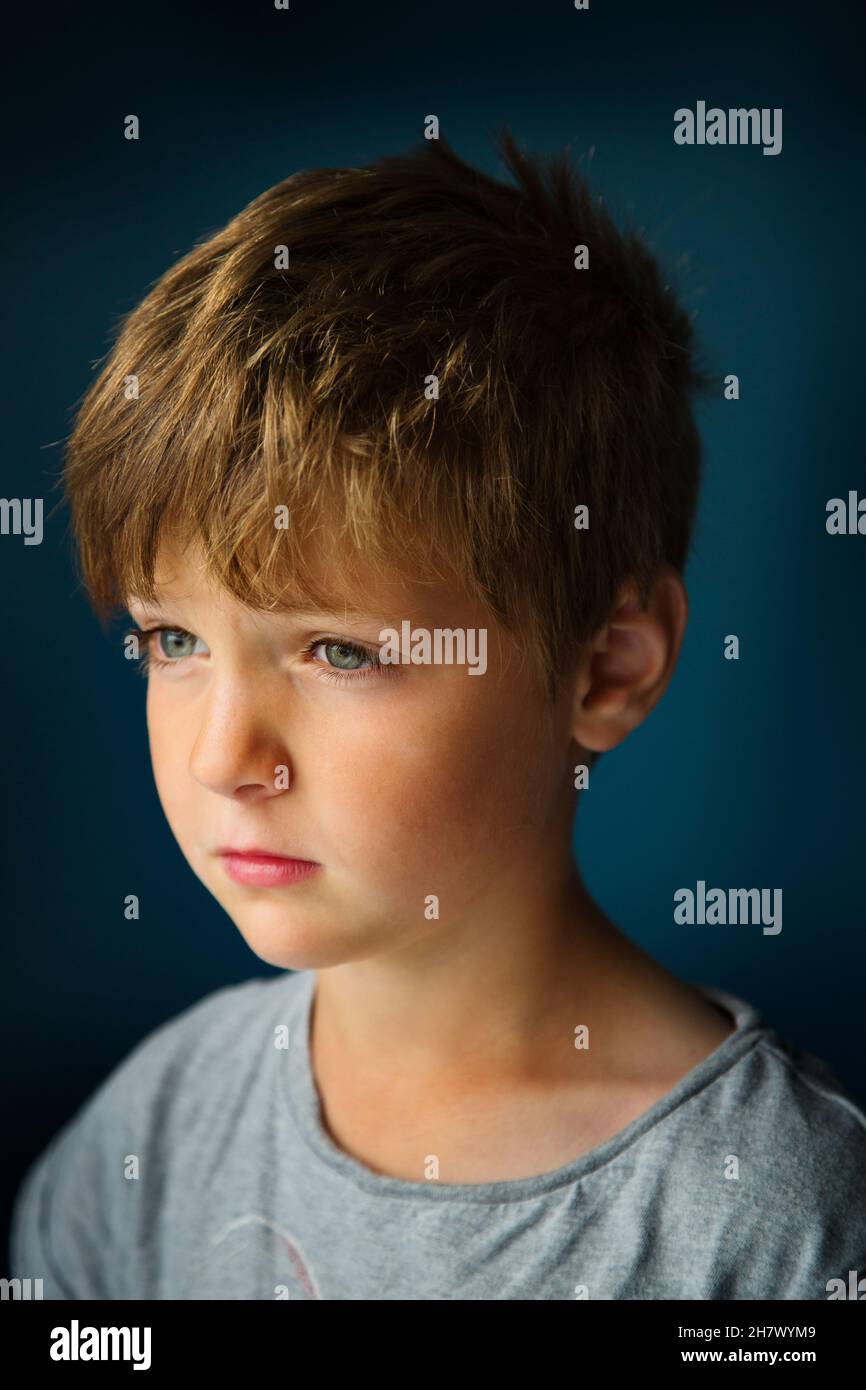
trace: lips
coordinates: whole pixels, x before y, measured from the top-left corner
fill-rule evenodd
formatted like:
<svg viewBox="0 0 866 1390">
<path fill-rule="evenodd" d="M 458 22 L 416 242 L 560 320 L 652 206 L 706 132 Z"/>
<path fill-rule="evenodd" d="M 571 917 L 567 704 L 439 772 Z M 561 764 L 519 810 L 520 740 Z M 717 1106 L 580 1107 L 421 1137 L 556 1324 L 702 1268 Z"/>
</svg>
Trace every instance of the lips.
<svg viewBox="0 0 866 1390">
<path fill-rule="evenodd" d="M 310 863 L 316 861 L 310 861 L 298 856 L 284 854 L 261 847 L 253 846 L 248 847 L 228 846 L 219 846 L 215 852 L 219 855 L 231 855 L 237 857 L 246 857 L 258 859 L 288 861 L 303 863 Z"/>
<path fill-rule="evenodd" d="M 232 847 L 223 847 L 216 852 L 227 874 L 236 882 L 255 887 L 276 887 L 290 885 L 308 878 L 322 867 L 317 862 L 275 854 L 261 849 L 240 850 Z"/>
</svg>

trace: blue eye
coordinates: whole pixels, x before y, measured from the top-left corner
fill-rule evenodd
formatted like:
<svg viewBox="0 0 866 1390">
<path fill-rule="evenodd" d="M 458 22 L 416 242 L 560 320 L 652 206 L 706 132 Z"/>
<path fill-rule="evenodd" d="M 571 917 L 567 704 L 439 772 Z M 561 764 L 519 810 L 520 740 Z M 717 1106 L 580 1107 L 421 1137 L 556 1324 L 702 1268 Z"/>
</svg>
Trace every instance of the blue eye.
<svg viewBox="0 0 866 1390">
<path fill-rule="evenodd" d="M 314 651 L 319 647 L 325 647 L 328 661 L 338 669 L 343 670 L 359 669 L 348 664 L 354 661 L 361 661 L 369 657 L 369 653 L 359 647 L 347 643 L 332 641 L 319 641 L 313 649 Z M 336 654 L 335 658 L 331 654 Z"/>
<path fill-rule="evenodd" d="M 165 626 L 158 626 L 150 629 L 133 628 L 124 636 L 134 636 L 139 640 L 140 657 L 138 669 L 140 676 L 146 676 L 150 670 L 156 667 L 176 666 L 194 652 L 177 649 L 188 643 L 194 644 L 199 641 L 194 635 L 182 629 L 177 629 Z"/>
<path fill-rule="evenodd" d="M 156 644 L 161 656 L 168 659 L 172 657 L 178 658 L 193 654 L 188 651 L 178 650 L 186 643 L 190 642 L 194 645 L 197 639 L 190 634 L 179 630 L 166 628 L 158 631 Z"/>
<path fill-rule="evenodd" d="M 327 665 L 322 667 L 316 660 L 311 663 L 319 667 L 316 672 L 317 677 L 338 683 L 365 678 L 378 673 L 391 673 L 393 668 L 383 665 L 376 652 L 351 642 L 327 637 L 314 639 L 305 649 L 305 653 L 312 658 L 319 648 L 325 649 Z M 356 662 L 366 663 L 366 665 L 354 664 Z"/>
</svg>

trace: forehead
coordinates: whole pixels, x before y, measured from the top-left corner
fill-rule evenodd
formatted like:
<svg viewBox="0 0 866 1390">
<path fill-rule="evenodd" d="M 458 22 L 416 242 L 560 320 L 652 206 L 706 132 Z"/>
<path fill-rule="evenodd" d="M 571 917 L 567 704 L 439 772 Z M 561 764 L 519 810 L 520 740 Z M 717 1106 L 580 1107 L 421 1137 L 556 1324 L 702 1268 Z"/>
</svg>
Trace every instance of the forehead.
<svg viewBox="0 0 866 1390">
<path fill-rule="evenodd" d="M 430 626 L 487 625 L 491 617 L 466 590 L 459 577 L 445 567 L 426 573 L 408 570 L 384 573 L 357 556 L 337 559 L 319 549 L 312 549 L 306 560 L 315 587 L 310 590 L 287 587 L 279 593 L 273 612 L 284 614 L 338 613 L 348 619 L 370 620 L 391 624 L 407 617 L 418 623 L 427 620 Z M 168 539 L 160 543 L 154 568 L 157 606 L 176 604 L 243 609 L 243 605 L 227 589 L 214 585 L 208 576 L 200 548 L 196 544 L 184 547 Z M 128 605 L 153 606 L 140 596 L 133 593 L 127 595 Z"/>
</svg>

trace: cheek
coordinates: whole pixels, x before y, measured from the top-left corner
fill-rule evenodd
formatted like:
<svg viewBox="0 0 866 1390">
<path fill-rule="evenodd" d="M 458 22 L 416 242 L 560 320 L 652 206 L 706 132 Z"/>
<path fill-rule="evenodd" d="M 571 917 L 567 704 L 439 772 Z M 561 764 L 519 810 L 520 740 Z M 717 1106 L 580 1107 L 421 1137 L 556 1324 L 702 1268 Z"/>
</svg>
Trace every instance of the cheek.
<svg viewBox="0 0 866 1390">
<path fill-rule="evenodd" d="M 192 786 L 188 771 L 189 755 L 184 728 L 179 719 L 169 717 L 161 706 L 152 684 L 148 686 L 146 712 L 148 737 L 153 775 L 162 808 L 170 825 L 178 840 L 182 842 L 186 816 L 192 796 Z"/>
<path fill-rule="evenodd" d="M 550 784 L 550 772 L 537 737 L 538 725 L 515 704 L 473 696 L 455 704 L 418 712 L 402 723 L 372 714 L 357 723 L 342 746 L 331 744 L 320 780 L 317 821 L 328 828 L 328 837 L 350 861 L 401 876 L 427 866 L 439 874 L 445 866 L 498 857 L 503 847 L 496 837 L 539 819 L 539 797 Z"/>
</svg>

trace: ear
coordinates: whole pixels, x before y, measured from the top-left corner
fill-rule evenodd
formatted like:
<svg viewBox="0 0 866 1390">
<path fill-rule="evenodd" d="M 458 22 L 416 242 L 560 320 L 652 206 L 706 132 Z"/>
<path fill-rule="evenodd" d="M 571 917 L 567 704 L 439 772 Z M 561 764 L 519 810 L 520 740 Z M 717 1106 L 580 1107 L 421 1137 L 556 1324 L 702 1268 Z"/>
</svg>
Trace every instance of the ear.
<svg viewBox="0 0 866 1390">
<path fill-rule="evenodd" d="M 688 617 L 688 600 L 682 577 L 671 565 L 663 565 L 655 580 L 645 609 L 639 606 L 637 586 L 630 579 L 622 586 L 609 616 L 580 661 L 574 693 L 572 732 L 579 745 L 588 750 L 602 752 L 615 747 L 646 718 L 665 692 L 675 669 Z"/>
</svg>

